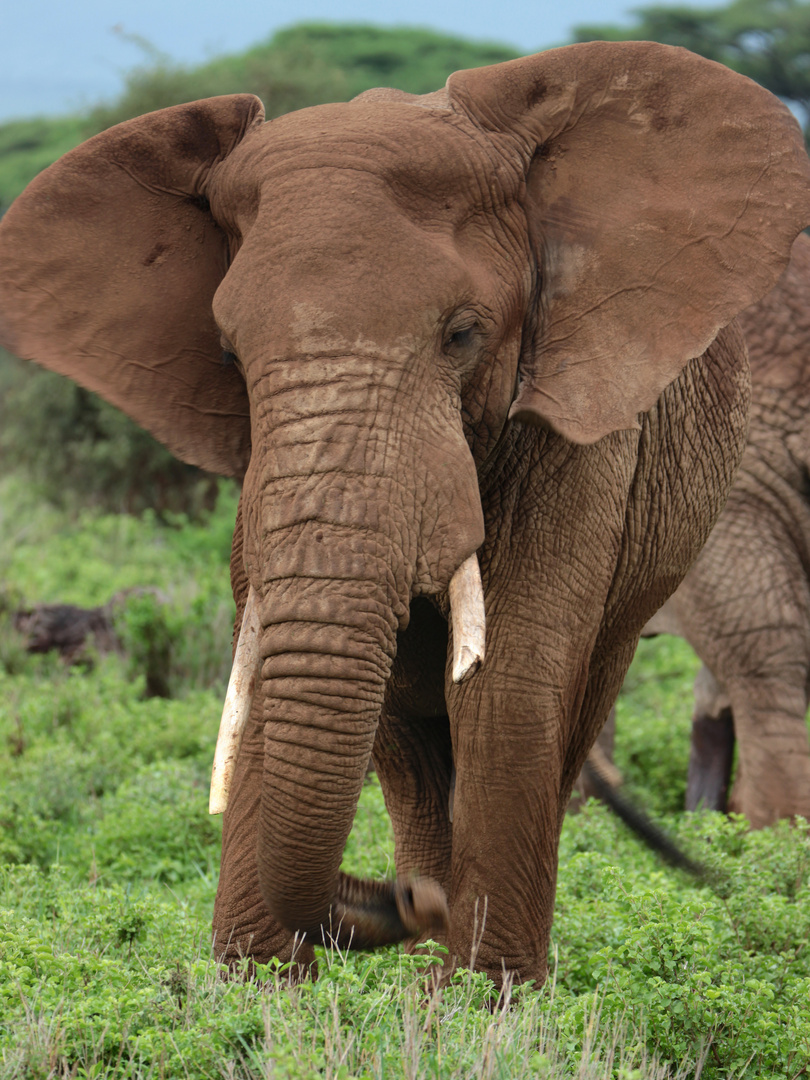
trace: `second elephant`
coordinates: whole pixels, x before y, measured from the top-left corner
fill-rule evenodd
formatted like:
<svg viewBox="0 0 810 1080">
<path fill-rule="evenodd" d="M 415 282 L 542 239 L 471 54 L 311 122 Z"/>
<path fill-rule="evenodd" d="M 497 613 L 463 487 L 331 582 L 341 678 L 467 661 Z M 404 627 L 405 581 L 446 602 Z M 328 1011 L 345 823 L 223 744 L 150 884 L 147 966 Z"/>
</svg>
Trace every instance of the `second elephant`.
<svg viewBox="0 0 810 1080">
<path fill-rule="evenodd" d="M 794 244 L 790 266 L 772 293 L 740 315 L 748 346 L 752 378 L 752 401 L 748 446 L 727 504 L 696 563 L 674 595 L 645 629 L 645 636 L 663 632 L 679 634 L 691 644 L 704 664 L 696 682 L 687 807 L 739 811 L 756 827 L 767 826 L 779 818 L 800 815 L 810 819 L 810 744 L 805 716 L 810 698 L 810 239 L 803 235 Z M 728 794 L 736 735 L 739 758 L 735 784 Z"/>
</svg>

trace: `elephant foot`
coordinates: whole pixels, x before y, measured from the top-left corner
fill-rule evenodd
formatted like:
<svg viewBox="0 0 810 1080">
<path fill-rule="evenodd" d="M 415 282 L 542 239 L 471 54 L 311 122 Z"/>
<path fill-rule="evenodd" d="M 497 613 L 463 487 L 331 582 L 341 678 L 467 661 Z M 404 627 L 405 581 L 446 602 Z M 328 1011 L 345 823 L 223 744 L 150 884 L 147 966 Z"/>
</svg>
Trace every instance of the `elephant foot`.
<svg viewBox="0 0 810 1080">
<path fill-rule="evenodd" d="M 734 754 L 735 738 L 733 718 L 731 708 L 724 708 L 716 717 L 698 713 L 693 718 L 691 736 L 691 748 L 686 790 L 685 809 L 695 811 L 700 809 L 728 812 L 728 793 Z"/>
<path fill-rule="evenodd" d="M 783 775 L 778 777 L 768 776 L 766 784 L 757 785 L 751 782 L 741 770 L 736 778 L 729 802 L 729 811 L 744 815 L 754 830 L 771 826 L 781 819 L 791 820 L 800 817 L 810 821 L 810 775 L 797 779 Z"/>
<path fill-rule="evenodd" d="M 216 961 L 223 966 L 223 976 L 228 979 L 273 979 L 274 975 L 259 971 L 257 966 L 274 965 L 268 970 L 277 972 L 279 985 L 294 985 L 308 978 L 317 978 L 317 965 L 313 946 L 304 935 L 293 934 L 267 918 L 256 927 L 238 929 L 234 925 L 227 933 L 222 925 L 214 927 L 212 948 Z"/>
</svg>

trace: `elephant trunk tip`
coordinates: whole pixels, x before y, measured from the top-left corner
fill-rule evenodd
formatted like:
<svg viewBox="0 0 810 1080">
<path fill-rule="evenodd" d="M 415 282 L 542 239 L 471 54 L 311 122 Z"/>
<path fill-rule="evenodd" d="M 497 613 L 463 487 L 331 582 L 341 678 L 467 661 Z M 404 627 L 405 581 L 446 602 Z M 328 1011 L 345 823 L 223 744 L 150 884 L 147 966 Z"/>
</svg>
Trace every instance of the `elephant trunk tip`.
<svg viewBox="0 0 810 1080">
<path fill-rule="evenodd" d="M 299 916 L 289 908 L 267 902 L 271 911 L 287 929 L 304 930 L 312 940 L 322 939 L 342 948 L 354 950 L 372 949 L 396 943 L 408 938 L 430 937 L 447 933 L 449 926 L 449 908 L 444 890 L 435 880 L 426 877 L 410 876 L 382 882 L 358 879 L 341 872 L 335 897 L 329 908 L 327 916 L 316 926 L 310 920 L 303 925 Z"/>
<path fill-rule="evenodd" d="M 445 892 L 437 882 L 430 878 L 417 878 L 409 880 L 395 882 L 394 895 L 398 913 L 404 927 L 410 936 L 417 937 L 427 934 L 447 933 L 449 926 L 449 910 Z"/>
</svg>

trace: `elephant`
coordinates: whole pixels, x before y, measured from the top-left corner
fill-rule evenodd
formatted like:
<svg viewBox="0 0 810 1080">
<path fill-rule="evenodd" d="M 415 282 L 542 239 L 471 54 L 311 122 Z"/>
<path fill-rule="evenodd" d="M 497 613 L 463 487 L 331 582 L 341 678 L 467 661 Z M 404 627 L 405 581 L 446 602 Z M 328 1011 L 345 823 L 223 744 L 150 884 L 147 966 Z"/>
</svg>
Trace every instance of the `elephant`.
<svg viewBox="0 0 810 1080">
<path fill-rule="evenodd" d="M 810 694 L 810 238 L 803 234 L 795 242 L 789 267 L 775 288 L 763 299 L 740 314 L 739 321 L 747 341 L 753 383 L 748 444 L 726 506 L 699 557 L 676 592 L 645 628 L 645 637 L 664 632 L 678 634 L 689 642 L 703 663 L 695 684 L 695 707 L 686 798 L 686 809 L 732 810 L 744 814 L 754 827 L 768 826 L 780 818 L 800 815 L 810 820 L 810 743 L 805 719 Z M 736 735 L 739 757 L 735 783 L 728 795 Z"/>
<path fill-rule="evenodd" d="M 243 481 L 230 564 L 236 606 L 235 664 L 216 757 L 214 809 L 225 808 L 220 876 L 213 920 L 216 955 L 224 962 L 284 960 L 306 975 L 324 938 L 359 949 L 432 936 L 449 950 L 445 970 L 471 963 L 496 982 L 545 980 L 561 827 L 573 782 L 620 688 L 642 627 L 683 579 L 726 500 L 746 440 L 749 385 L 745 345 L 734 317 L 777 282 L 796 236 L 810 221 L 810 167 L 797 123 L 779 101 L 748 79 L 684 50 L 650 43 L 597 43 L 572 46 L 451 76 L 444 88 L 421 97 L 386 88 L 264 122 L 261 101 L 242 94 L 179 105 L 116 126 L 74 149 L 33 181 L 0 223 L 0 337 L 11 351 L 67 375 L 120 407 L 184 460 Z M 364 882 L 341 873 L 341 858 L 372 753 L 395 835 L 396 879 Z"/>
</svg>

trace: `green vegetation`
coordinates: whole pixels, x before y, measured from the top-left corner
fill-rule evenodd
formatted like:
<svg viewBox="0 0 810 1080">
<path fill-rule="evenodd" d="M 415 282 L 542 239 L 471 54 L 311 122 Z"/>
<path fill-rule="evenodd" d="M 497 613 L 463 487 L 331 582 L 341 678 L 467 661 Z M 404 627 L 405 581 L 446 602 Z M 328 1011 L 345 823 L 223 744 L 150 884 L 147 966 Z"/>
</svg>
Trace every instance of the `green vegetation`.
<svg viewBox="0 0 810 1080">
<path fill-rule="evenodd" d="M 787 102 L 799 107 L 804 115 L 806 134 L 810 123 L 810 3 L 805 0 L 733 0 L 731 4 L 710 8 L 681 5 L 653 5 L 636 8 L 631 26 L 580 26 L 573 28 L 574 41 L 605 40 L 646 40 L 681 46 L 726 65 L 753 79 Z"/>
<path fill-rule="evenodd" d="M 300 24 L 281 31 L 243 53 L 217 58 L 202 66 L 185 67 L 149 50 L 150 63 L 128 74 L 123 96 L 113 105 L 96 109 L 90 116 L 91 128 L 98 130 L 147 111 L 216 94 L 248 92 L 257 94 L 265 103 L 268 119 L 296 109 L 332 101 L 345 101 L 372 87 L 391 86 L 414 93 L 426 93 L 440 88 L 453 71 L 509 60 L 520 54 L 505 46 L 476 42 L 415 28 L 388 29 L 363 25 Z"/>
<path fill-rule="evenodd" d="M 34 176 L 80 142 L 85 136 L 85 122 L 78 115 L 53 118 L 40 117 L 6 122 L 0 125 L 0 214 Z"/>
<path fill-rule="evenodd" d="M 12 464 L 17 473 L 24 476 L 40 497 L 62 509 L 83 506 L 114 512 L 142 513 L 150 508 L 162 516 L 180 513 L 196 518 L 212 507 L 217 495 L 217 480 L 202 471 L 179 461 L 120 411 L 69 380 L 0 351 L 0 458 Z"/>
<path fill-rule="evenodd" d="M 220 822 L 207 816 L 207 782 L 228 662 L 232 611 L 226 566 L 236 493 L 226 484 L 205 523 L 84 512 L 70 517 L 41 505 L 29 487 L 9 478 L 0 484 L 0 574 L 9 610 L 19 598 L 96 604 L 132 584 L 157 586 L 167 599 L 160 629 L 170 641 L 173 700 L 145 699 L 144 659 L 157 617 L 153 602 L 126 608 L 124 631 L 133 655 L 100 657 L 95 664 L 69 670 L 53 656 L 26 657 L 3 615 L 0 621 L 0 1077 L 233 1077 L 238 1078 L 521 1077 L 635 1080 L 670 1077 L 799 1078 L 810 1068 L 810 832 L 788 826 L 751 835 L 740 821 L 681 815 L 695 659 L 683 643 L 665 638 L 643 643 L 619 704 L 617 758 L 632 791 L 728 883 L 721 897 L 664 868 L 600 806 L 592 804 L 564 826 L 549 985 L 543 990 L 511 987 L 511 1009 L 490 1012 L 487 979 L 462 970 L 441 997 L 426 994 L 422 959 L 394 949 L 354 956 L 321 949 L 319 981 L 288 989 L 283 968 L 261 970 L 263 981 L 223 981 L 210 955 L 208 931 L 217 875 Z M 390 874 L 393 841 L 378 786 L 367 784 L 345 856 L 345 868 L 361 874 Z"/>
</svg>

